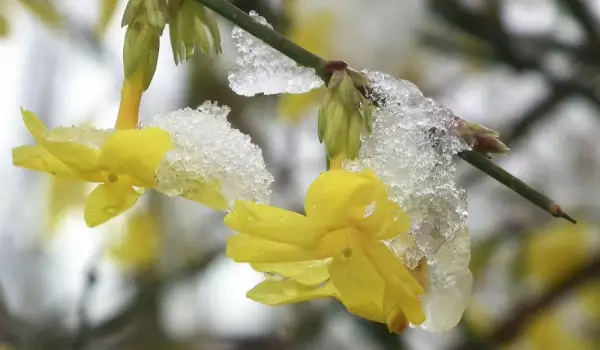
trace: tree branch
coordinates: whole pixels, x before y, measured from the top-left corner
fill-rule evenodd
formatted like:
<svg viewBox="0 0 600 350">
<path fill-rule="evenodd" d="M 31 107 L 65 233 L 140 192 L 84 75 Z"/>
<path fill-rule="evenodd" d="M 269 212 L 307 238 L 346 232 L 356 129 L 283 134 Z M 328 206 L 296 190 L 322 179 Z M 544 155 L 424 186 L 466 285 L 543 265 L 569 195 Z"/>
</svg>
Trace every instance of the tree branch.
<svg viewBox="0 0 600 350">
<path fill-rule="evenodd" d="M 330 79 L 326 69 L 327 61 L 297 45 L 284 36 L 257 22 L 247 14 L 226 0 L 195 0 L 261 40 L 271 47 L 285 55 L 300 65 L 315 69 L 316 73 L 326 82 Z M 469 163 L 529 200 L 533 203 L 556 217 L 560 217 L 575 222 L 569 216 L 563 213 L 559 206 L 539 192 L 526 185 L 520 180 L 502 169 L 481 154 L 473 152 L 464 152 L 459 155 Z"/>
<path fill-rule="evenodd" d="M 600 278 L 600 254 L 591 260 L 577 271 L 568 277 L 561 283 L 552 288 L 538 298 L 518 305 L 514 308 L 513 312 L 509 313 L 510 316 L 502 322 L 491 332 L 489 336 L 484 337 L 483 343 L 498 345 L 509 343 L 518 337 L 530 320 L 542 311 L 553 304 L 566 294 L 573 291 L 587 282 L 595 279 Z M 472 348 L 467 344 L 463 343 L 453 349 L 458 350 L 468 350 Z"/>
</svg>

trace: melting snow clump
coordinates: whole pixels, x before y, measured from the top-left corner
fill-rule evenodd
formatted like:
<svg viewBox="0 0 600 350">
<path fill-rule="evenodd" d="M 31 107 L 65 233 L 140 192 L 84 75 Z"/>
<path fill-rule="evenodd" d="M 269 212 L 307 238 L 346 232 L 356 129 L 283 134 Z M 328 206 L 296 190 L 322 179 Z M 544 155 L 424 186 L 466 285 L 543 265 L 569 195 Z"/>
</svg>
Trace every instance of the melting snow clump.
<svg viewBox="0 0 600 350">
<path fill-rule="evenodd" d="M 242 96 L 253 96 L 262 93 L 267 95 L 283 93 L 303 93 L 322 86 L 323 82 L 317 75 L 314 69 L 299 66 L 291 59 L 272 48 L 259 39 L 238 27 L 234 27 L 232 34 L 233 41 L 238 55 L 236 62 L 238 67 L 229 73 L 228 77 L 232 90 Z M 268 27 L 273 27 L 262 17 L 253 11 L 249 14 L 259 23 Z"/>
<path fill-rule="evenodd" d="M 227 106 L 220 106 L 207 101 L 195 110 L 188 108 L 156 116 L 149 123 L 145 123 L 143 127 L 157 127 L 170 132 L 174 148 L 168 152 L 161 162 L 156 172 L 157 190 L 171 196 L 182 196 L 192 199 L 204 195 L 202 186 L 207 183 L 216 183 L 231 207 L 236 200 L 248 200 L 263 203 L 269 203 L 270 185 L 273 181 L 273 176 L 267 171 L 261 149 L 257 146 L 251 143 L 250 137 L 231 127 L 226 117 L 230 110 Z"/>
<path fill-rule="evenodd" d="M 411 241 L 397 239 L 388 242 L 391 249 L 405 258 L 405 264 L 411 268 L 416 267 L 420 259 L 425 258 L 428 265 L 429 284 L 422 302 L 428 320 L 420 327 L 435 331 L 450 329 L 460 320 L 470 294 L 471 276 L 469 269 L 470 253 L 469 242 L 465 223 L 467 216 L 466 192 L 455 183 L 456 168 L 454 155 L 461 151 L 468 149 L 468 145 L 456 134 L 457 119 L 451 111 L 437 104 L 433 99 L 425 97 L 415 85 L 405 80 L 399 80 L 387 74 L 364 70 L 373 87 L 373 98 L 380 103 L 376 110 L 372 134 L 363 138 L 358 159 L 344 164 L 347 169 L 358 170 L 365 168 L 373 169 L 389 188 L 390 199 L 400 205 L 411 217 Z"/>
</svg>

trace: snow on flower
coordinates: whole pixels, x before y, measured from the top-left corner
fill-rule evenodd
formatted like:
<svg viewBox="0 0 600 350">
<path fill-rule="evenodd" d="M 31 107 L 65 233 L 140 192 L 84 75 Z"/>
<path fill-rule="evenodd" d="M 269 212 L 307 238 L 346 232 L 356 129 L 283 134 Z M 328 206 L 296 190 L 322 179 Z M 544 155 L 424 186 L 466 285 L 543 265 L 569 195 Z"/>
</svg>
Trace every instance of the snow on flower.
<svg viewBox="0 0 600 350">
<path fill-rule="evenodd" d="M 472 278 L 469 270 L 470 250 L 466 225 L 467 211 L 466 192 L 456 184 L 455 154 L 469 148 L 457 132 L 456 119 L 452 112 L 436 103 L 433 99 L 424 97 L 415 85 L 405 80 L 399 80 L 387 74 L 364 70 L 364 74 L 370 79 L 373 90 L 372 98 L 378 101 L 371 135 L 364 137 L 358 160 L 345 162 L 344 166 L 350 170 L 373 169 L 389 189 L 390 199 L 402 207 L 411 217 L 411 235 L 415 241 L 391 240 L 389 245 L 398 255 L 403 256 L 408 267 L 415 267 L 422 258 L 427 258 L 429 283 L 423 301 L 427 320 L 422 324 L 423 328 L 439 331 L 451 328 L 460 320 L 470 293 Z"/>
<path fill-rule="evenodd" d="M 143 192 L 140 188 L 154 188 L 169 195 L 179 195 L 202 203 L 214 209 L 224 210 L 231 206 L 235 200 L 242 199 L 266 202 L 270 193 L 269 185 L 274 179 L 266 169 L 260 148 L 251 143 L 249 137 L 232 128 L 225 118 L 229 109 L 206 102 L 197 110 L 187 109 L 157 116 L 148 124 L 136 129 L 106 130 L 81 127 L 60 127 L 48 130 L 37 116 L 30 111 L 22 110 L 24 122 L 38 144 L 15 147 L 12 154 L 14 166 L 45 172 L 55 176 L 99 184 L 86 199 L 84 217 L 88 226 L 95 227 L 123 213 L 132 207 Z"/>
</svg>

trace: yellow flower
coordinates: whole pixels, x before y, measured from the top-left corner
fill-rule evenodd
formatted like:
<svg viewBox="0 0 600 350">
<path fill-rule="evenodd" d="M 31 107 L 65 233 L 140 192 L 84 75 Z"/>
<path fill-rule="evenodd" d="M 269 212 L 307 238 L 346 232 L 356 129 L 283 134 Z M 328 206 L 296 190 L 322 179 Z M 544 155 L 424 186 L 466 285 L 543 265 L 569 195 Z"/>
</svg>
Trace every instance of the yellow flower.
<svg viewBox="0 0 600 350">
<path fill-rule="evenodd" d="M 524 348 L 536 350 L 554 349 L 587 350 L 598 348 L 592 339 L 587 338 L 583 333 L 569 328 L 569 324 L 559 310 L 555 308 L 545 311 L 531 320 L 520 339 L 516 343 L 506 349 L 522 349 Z"/>
<path fill-rule="evenodd" d="M 89 227 L 97 226 L 123 213 L 134 205 L 142 192 L 134 187 L 152 188 L 156 187 L 155 172 L 160 162 L 167 152 L 173 147 L 170 135 L 167 131 L 155 127 L 140 129 L 125 129 L 113 131 L 84 128 L 71 128 L 59 127 L 49 131 L 34 113 L 22 109 L 22 115 L 26 126 L 36 141 L 37 145 L 28 145 L 14 148 L 12 154 L 14 165 L 25 168 L 44 172 L 60 177 L 99 184 L 86 199 L 84 213 L 85 221 Z M 225 201 L 222 197 L 214 196 L 204 204 L 217 209 L 225 209 Z"/>
<path fill-rule="evenodd" d="M 152 268 L 157 260 L 159 251 L 161 234 L 158 231 L 158 226 L 154 215 L 149 211 L 144 211 L 128 218 L 126 226 L 125 235 L 121 241 L 111 246 L 109 251 L 111 256 L 116 260 L 118 264 L 124 268 L 139 271 L 147 270 Z"/>
<path fill-rule="evenodd" d="M 407 326 L 409 321 L 414 324 L 421 324 L 425 319 L 419 298 L 424 292 L 423 286 L 416 275 L 424 273 L 411 271 L 404 266 L 403 259 L 394 254 L 384 242 L 408 231 L 410 224 L 407 215 L 395 204 L 389 200 L 383 183 L 370 170 L 354 173 L 339 169 L 323 173 L 309 188 L 305 200 L 306 216 L 274 207 L 251 202 L 237 201 L 233 211 L 226 216 L 224 223 L 240 233 L 229 238 L 227 245 L 227 254 L 236 261 L 251 263 L 254 269 L 278 276 L 278 280 L 268 279 L 247 293 L 249 298 L 267 305 L 280 305 L 333 296 L 340 300 L 350 312 L 374 321 L 386 323 L 391 331 L 400 332 Z"/>
<path fill-rule="evenodd" d="M 525 254 L 526 260 L 525 265 L 529 276 L 533 277 L 543 290 L 561 282 L 565 278 L 569 276 L 587 261 L 588 257 L 588 236 L 589 226 L 584 223 L 578 223 L 576 226 L 568 223 L 557 223 L 542 232 L 532 235 L 528 240 L 526 247 Z M 554 256 L 561 256 L 560 260 L 547 258 Z"/>
</svg>

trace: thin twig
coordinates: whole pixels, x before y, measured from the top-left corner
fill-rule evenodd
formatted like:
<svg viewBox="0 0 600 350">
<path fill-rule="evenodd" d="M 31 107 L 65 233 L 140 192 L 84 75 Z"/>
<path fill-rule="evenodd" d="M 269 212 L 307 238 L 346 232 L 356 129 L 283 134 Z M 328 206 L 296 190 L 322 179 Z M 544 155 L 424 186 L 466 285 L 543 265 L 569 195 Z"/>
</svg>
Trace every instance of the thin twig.
<svg viewBox="0 0 600 350">
<path fill-rule="evenodd" d="M 544 195 L 530 187 L 519 179 L 513 176 L 503 169 L 495 164 L 480 153 L 469 151 L 459 153 L 460 157 L 472 164 L 507 187 L 530 201 L 537 206 L 543 209 L 555 217 L 564 219 L 572 223 L 577 221 L 564 212 L 561 207 L 553 201 Z"/>
<path fill-rule="evenodd" d="M 290 58 L 300 65 L 315 69 L 316 73 L 327 83 L 329 76 L 326 70 L 327 61 L 297 45 L 284 36 L 257 22 L 247 14 L 227 1 L 223 0 L 196 0 L 249 33 L 260 39 L 268 45 Z M 534 203 L 554 216 L 565 218 L 572 222 L 575 222 L 569 216 L 563 213 L 559 206 L 537 191 L 526 185 L 520 180 L 494 164 L 482 155 L 469 152 L 459 155 L 469 163 Z"/>
</svg>

